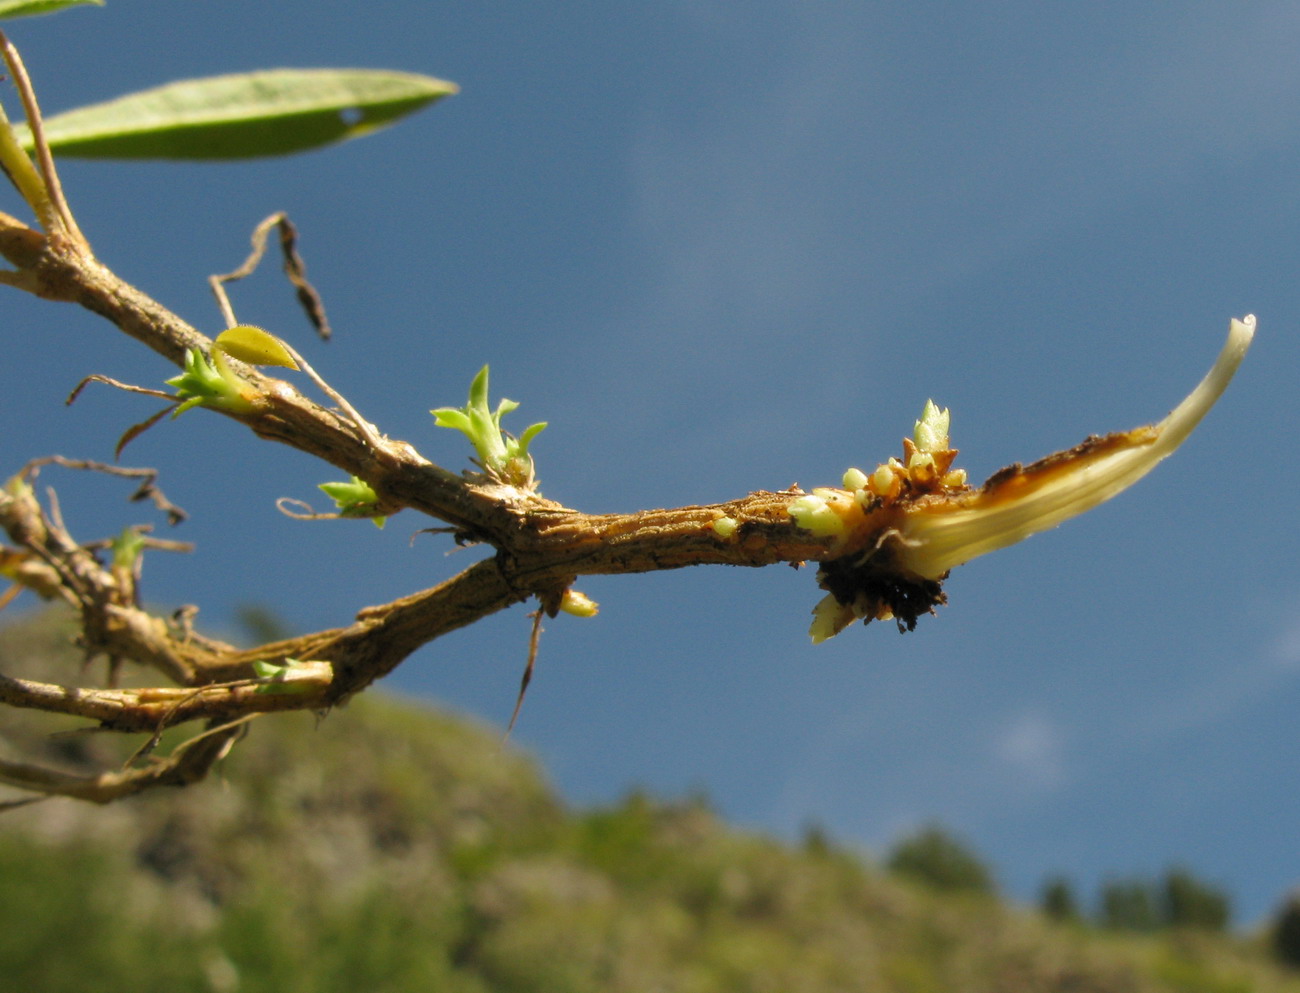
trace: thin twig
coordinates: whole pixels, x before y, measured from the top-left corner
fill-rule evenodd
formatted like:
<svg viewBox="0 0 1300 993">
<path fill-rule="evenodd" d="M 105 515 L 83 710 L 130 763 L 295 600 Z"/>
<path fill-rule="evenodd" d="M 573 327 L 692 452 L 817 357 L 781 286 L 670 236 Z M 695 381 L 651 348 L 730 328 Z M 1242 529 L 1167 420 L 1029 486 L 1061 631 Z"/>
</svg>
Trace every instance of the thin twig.
<svg viewBox="0 0 1300 993">
<path fill-rule="evenodd" d="M 297 230 L 284 212 L 276 212 L 258 224 L 251 237 L 252 251 L 237 269 L 229 273 L 209 276 L 209 282 L 228 328 L 236 326 L 238 322 L 223 284 L 245 278 L 255 271 L 265 253 L 268 233 L 272 227 L 278 227 L 286 275 L 295 288 L 298 299 L 307 316 L 323 340 L 330 340 L 331 331 L 320 295 L 306 278 L 306 265 L 296 248 Z"/>
<path fill-rule="evenodd" d="M 83 378 L 68 396 L 65 401 L 65 405 L 70 405 L 76 401 L 87 386 L 93 382 L 103 383 L 124 391 L 146 395 L 160 399 L 175 402 L 177 398 L 173 395 L 159 390 L 133 385 L 99 374 L 92 374 Z"/>
<path fill-rule="evenodd" d="M 64 535 L 69 534 L 62 516 L 61 509 L 57 493 L 51 485 L 46 487 L 47 502 L 49 507 L 48 516 L 52 529 Z"/>
<path fill-rule="evenodd" d="M 538 652 L 543 610 L 540 608 L 531 614 L 533 622 L 529 643 L 529 652 L 516 703 L 505 734 L 507 740 L 514 727 L 521 710 L 525 695 L 532 678 Z"/>
<path fill-rule="evenodd" d="M 294 286 L 300 303 L 322 340 L 328 341 L 333 334 L 327 319 L 322 298 L 306 277 L 306 264 L 297 250 L 297 229 L 285 214 L 281 214 L 279 225 L 281 247 L 284 260 L 283 266 L 287 277 Z"/>
<path fill-rule="evenodd" d="M 308 521 L 321 520 L 334 520 L 341 519 L 343 515 L 336 512 L 317 512 L 305 501 L 289 497 L 281 497 L 276 500 L 276 507 L 282 514 L 296 520 Z M 292 509 L 292 505 L 307 508 L 307 512 L 302 512 Z"/>
<path fill-rule="evenodd" d="M 51 799 L 53 795 L 39 795 L 35 796 L 7 801 L 0 803 L 0 813 L 2 813 Z"/>
<path fill-rule="evenodd" d="M 80 229 L 65 198 L 50 149 L 43 130 L 43 121 L 32 84 L 20 55 L 4 33 L 0 31 L 0 49 L 14 79 L 15 86 L 20 96 L 32 135 L 38 166 L 44 179 L 48 194 L 66 235 L 88 250 L 89 243 Z"/>
<path fill-rule="evenodd" d="M 184 786 L 201 780 L 215 763 L 227 754 L 231 745 L 243 732 L 243 726 L 237 722 L 216 730 L 213 735 L 202 735 L 188 743 L 198 747 L 178 749 L 167 758 L 137 769 L 81 775 L 25 763 L 13 762 L 0 758 L 0 783 L 50 796 L 61 795 L 103 804 L 158 786 Z"/>
<path fill-rule="evenodd" d="M 377 452 L 384 450 L 384 442 L 374 424 L 365 420 L 349 401 L 330 386 L 301 355 L 286 342 L 280 340 L 282 344 L 304 373 L 344 411 L 373 450 Z"/>
<path fill-rule="evenodd" d="M 0 612 L 21 593 L 25 587 L 21 583 L 15 582 L 1 594 L 0 592 Z"/>
<path fill-rule="evenodd" d="M 26 463 L 19 474 L 30 483 L 34 482 L 43 466 L 54 465 L 67 469 L 100 472 L 115 477 L 140 480 L 140 485 L 128 499 L 134 503 L 148 499 L 161 511 L 166 514 L 170 524 L 178 524 L 188 516 L 185 511 L 168 500 L 156 483 L 159 474 L 158 470 L 150 468 L 132 468 L 112 465 L 92 460 L 72 459 L 57 454 L 33 459 Z M 62 522 L 60 518 L 57 523 L 62 530 Z"/>
<path fill-rule="evenodd" d="M 229 738 L 225 744 L 225 748 L 219 758 L 223 758 L 233 746 L 237 740 L 248 733 L 248 725 L 263 714 L 257 713 L 251 713 L 217 725 L 206 730 L 178 744 L 172 751 L 172 755 L 176 756 L 194 747 L 201 742 L 235 728 L 241 728 L 239 735 Z"/>
</svg>

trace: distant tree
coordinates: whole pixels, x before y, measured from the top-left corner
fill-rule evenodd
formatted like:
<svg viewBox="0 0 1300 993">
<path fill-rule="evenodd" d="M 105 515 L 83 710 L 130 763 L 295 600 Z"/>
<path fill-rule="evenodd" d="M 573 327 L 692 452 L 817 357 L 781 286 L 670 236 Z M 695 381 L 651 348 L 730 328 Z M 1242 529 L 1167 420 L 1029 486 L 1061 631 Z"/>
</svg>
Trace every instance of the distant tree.
<svg viewBox="0 0 1300 993">
<path fill-rule="evenodd" d="M 1050 876 L 1045 882 L 1041 892 L 1040 905 L 1044 914 L 1055 920 L 1066 922 L 1074 922 L 1080 919 L 1079 908 L 1070 882 L 1064 876 Z"/>
<path fill-rule="evenodd" d="M 1149 881 L 1138 879 L 1108 881 L 1102 887 L 1099 904 L 1098 922 L 1101 926 L 1115 930 L 1148 931 L 1156 930 L 1161 924 L 1155 887 Z"/>
<path fill-rule="evenodd" d="M 1270 941 L 1274 953 L 1281 962 L 1296 968 L 1300 968 L 1300 888 L 1291 892 L 1276 913 L 1270 927 Z"/>
<path fill-rule="evenodd" d="M 833 842 L 829 833 L 823 824 L 813 821 L 805 825 L 802 836 L 802 847 L 805 854 L 814 857 L 825 857 L 833 851 Z"/>
<path fill-rule="evenodd" d="M 938 890 L 949 891 L 965 891 L 992 894 L 996 888 L 988 868 L 967 846 L 936 825 L 931 825 L 900 841 L 893 850 L 886 864 L 891 871 Z"/>
<path fill-rule="evenodd" d="M 1195 878 L 1188 870 L 1176 866 L 1167 871 L 1161 886 L 1161 911 L 1164 923 L 1171 926 L 1199 928 L 1216 932 L 1226 930 L 1230 917 L 1230 900 L 1224 892 Z"/>
</svg>

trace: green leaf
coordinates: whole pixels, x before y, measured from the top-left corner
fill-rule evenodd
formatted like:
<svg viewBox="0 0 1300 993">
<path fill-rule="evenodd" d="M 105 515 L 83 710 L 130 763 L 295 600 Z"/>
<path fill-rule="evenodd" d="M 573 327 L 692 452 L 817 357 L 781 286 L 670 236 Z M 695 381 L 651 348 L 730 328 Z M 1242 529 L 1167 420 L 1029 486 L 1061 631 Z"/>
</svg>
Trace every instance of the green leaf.
<svg viewBox="0 0 1300 993">
<path fill-rule="evenodd" d="M 244 394 L 244 388 L 252 389 L 249 385 L 228 369 L 219 370 L 197 349 L 190 348 L 187 352 L 182 373 L 165 381 L 166 385 L 171 386 L 177 390 L 176 398 L 183 401 L 170 415 L 174 419 L 195 406 L 205 403 L 211 406 L 239 413 L 249 413 L 255 408 Z M 220 359 L 220 352 L 214 354 Z"/>
<path fill-rule="evenodd" d="M 144 549 L 145 543 L 144 536 L 132 528 L 127 527 L 122 533 L 112 540 L 111 545 L 114 566 L 127 571 L 132 570 Z"/>
<path fill-rule="evenodd" d="M 330 662 L 322 660 L 302 660 L 286 657 L 282 664 L 262 660 L 254 661 L 252 667 L 262 683 L 254 692 L 262 694 L 303 694 L 321 690 L 329 685 L 333 677 L 333 670 Z"/>
<path fill-rule="evenodd" d="M 489 406 L 489 368 L 486 364 L 474 378 L 470 386 L 467 405 L 463 408 L 440 408 L 431 410 L 437 426 L 461 430 L 475 447 L 479 463 L 488 475 L 500 481 L 528 489 L 535 488 L 532 461 L 527 452 L 529 443 L 547 426 L 545 421 L 529 426 L 517 440 L 502 430 L 500 423 L 503 416 L 519 408 L 519 402 L 507 399 L 500 400 L 494 413 Z"/>
<path fill-rule="evenodd" d="M 104 0 L 0 0 L 0 18 L 15 18 L 53 13 L 68 7 L 84 5 L 104 6 Z"/>
<path fill-rule="evenodd" d="M 468 408 L 488 410 L 489 367 L 486 363 L 472 381 L 469 389 L 468 400 Z"/>
<path fill-rule="evenodd" d="M 523 432 L 518 439 L 517 444 L 521 454 L 526 454 L 529 443 L 543 430 L 548 426 L 548 422 L 540 422 L 532 425 Z"/>
<path fill-rule="evenodd" d="M 288 154 L 367 134 L 458 90 L 455 84 L 421 75 L 379 70 L 283 69 L 182 81 L 50 117 L 43 124 L 52 150 L 65 156 L 91 158 L 238 159 Z M 16 127 L 24 146 L 31 148 L 30 131 Z"/>
<path fill-rule="evenodd" d="M 240 325 L 221 332 L 214 341 L 213 348 L 250 365 L 271 365 L 298 370 L 298 364 L 279 339 L 262 329 L 249 325 Z"/>
<path fill-rule="evenodd" d="M 430 411 L 435 417 L 436 426 L 460 430 L 473 439 L 473 427 L 468 416 L 460 408 L 440 408 Z"/>
<path fill-rule="evenodd" d="M 381 530 L 386 522 L 386 516 L 376 514 L 378 507 L 378 495 L 369 484 L 354 475 L 348 482 L 330 482 L 319 484 L 318 488 L 334 501 L 341 517 L 359 517 L 371 519 Z"/>
</svg>

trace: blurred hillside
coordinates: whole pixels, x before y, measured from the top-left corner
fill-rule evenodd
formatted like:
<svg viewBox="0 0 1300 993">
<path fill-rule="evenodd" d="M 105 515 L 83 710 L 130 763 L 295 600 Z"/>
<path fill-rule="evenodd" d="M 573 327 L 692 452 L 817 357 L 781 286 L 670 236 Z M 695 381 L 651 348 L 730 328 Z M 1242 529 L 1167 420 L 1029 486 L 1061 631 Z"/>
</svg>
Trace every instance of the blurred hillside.
<svg viewBox="0 0 1300 993">
<path fill-rule="evenodd" d="M 943 891 L 910 882 L 813 833 L 798 848 L 728 828 L 700 800 L 661 802 L 636 794 L 610 810 L 571 811 L 555 796 L 533 761 L 503 743 L 501 731 L 372 692 L 329 716 L 291 715 L 259 720 L 213 779 L 185 790 L 158 792 L 105 808 L 53 799 L 0 814 L 0 963 L 8 990 L 59 991 L 448 991 L 452 993 L 641 993 L 645 991 L 815 993 L 830 991 L 1065 993 L 1241 993 L 1300 990 L 1300 976 L 1273 966 L 1260 941 L 1187 929 L 1131 936 L 1056 922 L 973 888 Z M 61 726 L 40 715 L 6 713 L 0 743 L 9 752 L 34 749 L 70 768 L 118 761 L 141 744 L 97 734 L 56 734 Z M 68 682 L 79 662 L 55 616 L 44 614 L 0 631 L 0 672 Z"/>
</svg>

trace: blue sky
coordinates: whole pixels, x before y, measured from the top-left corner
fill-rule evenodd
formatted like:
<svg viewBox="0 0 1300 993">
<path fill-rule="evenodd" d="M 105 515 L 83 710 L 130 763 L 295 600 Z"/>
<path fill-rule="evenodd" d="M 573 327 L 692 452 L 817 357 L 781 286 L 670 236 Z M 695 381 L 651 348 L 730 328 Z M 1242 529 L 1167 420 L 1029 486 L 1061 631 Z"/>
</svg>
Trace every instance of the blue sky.
<svg viewBox="0 0 1300 993">
<path fill-rule="evenodd" d="M 1133 490 L 1083 519 L 957 570 L 946 585 L 952 603 L 904 637 L 887 624 L 853 629 L 814 650 L 805 632 L 818 592 L 810 570 L 713 570 L 584 580 L 600 618 L 551 621 L 515 741 L 540 755 L 562 793 L 579 805 L 612 800 L 637 784 L 668 796 L 702 788 L 738 824 L 793 837 L 810 822 L 878 854 L 906 829 L 937 818 L 990 859 L 1010 895 L 1031 900 L 1044 874 L 1065 871 L 1087 895 L 1102 878 L 1184 864 L 1233 893 L 1242 920 L 1257 920 L 1299 879 L 1296 706 L 1300 705 L 1300 580 L 1295 576 L 1297 243 L 1300 233 L 1300 17 L 1293 3 L 1088 4 L 584 4 L 120 2 L 11 26 L 49 113 L 177 78 L 274 66 L 361 65 L 413 70 L 457 81 L 463 93 L 389 132 L 310 156 L 228 165 L 67 163 L 63 177 L 82 226 L 106 263 L 207 331 L 220 330 L 204 277 L 239 262 L 256 221 L 286 208 L 336 328 L 336 341 L 317 347 L 270 269 L 234 291 L 238 317 L 288 336 L 372 421 L 452 468 L 465 464 L 459 436 L 433 428 L 428 408 L 459 403 L 476 368 L 491 362 L 494 392 L 522 401 L 516 426 L 550 421 L 534 448 L 545 494 L 586 511 L 623 510 L 725 500 L 756 489 L 835 484 L 844 469 L 895 455 L 928 396 L 953 409 L 953 438 L 972 476 L 1163 416 L 1211 365 L 1231 317 L 1256 312 L 1261 330 L 1235 384 L 1182 450 Z M 198 554 L 146 563 L 146 593 L 163 602 L 198 602 L 210 627 L 229 631 L 240 603 L 269 602 L 299 629 L 341 625 L 359 608 L 434 584 L 478 555 L 411 533 L 429 522 L 399 515 L 382 534 L 366 523 L 295 523 L 275 512 L 277 496 L 311 499 L 334 472 L 199 413 L 160 426 L 133 444 L 124 462 L 162 467 L 164 489 L 195 516 L 182 529 Z M 94 390 L 65 410 L 67 389 L 91 371 L 155 385 L 172 371 L 89 315 L 6 293 L 5 463 L 51 452 L 106 459 L 120 430 L 152 409 L 137 398 Z M 508 719 L 527 645 L 526 610 L 518 607 L 420 651 L 387 684 L 500 723 Z M 74 532 L 96 537 L 146 517 L 112 486 L 50 475 Z"/>
</svg>

